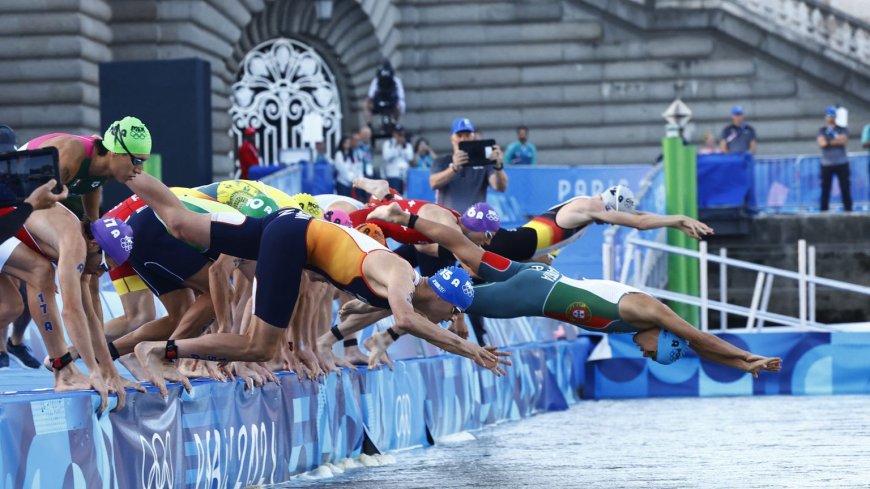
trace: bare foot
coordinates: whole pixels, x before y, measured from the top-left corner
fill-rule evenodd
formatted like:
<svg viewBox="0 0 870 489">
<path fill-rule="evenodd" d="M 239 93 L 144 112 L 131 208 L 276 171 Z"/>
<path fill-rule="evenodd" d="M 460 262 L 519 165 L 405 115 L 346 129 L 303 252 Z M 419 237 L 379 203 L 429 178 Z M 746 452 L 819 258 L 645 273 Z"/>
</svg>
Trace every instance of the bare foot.
<svg viewBox="0 0 870 489">
<path fill-rule="evenodd" d="M 299 362 L 305 366 L 309 372 L 309 377 L 312 381 L 325 374 L 320 367 L 316 356 L 309 350 L 301 349 L 294 352 Z"/>
<path fill-rule="evenodd" d="M 376 180 L 363 177 L 359 177 L 352 182 L 353 187 L 361 189 L 370 194 L 376 199 L 379 200 L 389 193 L 389 183 L 385 180 Z"/>
<path fill-rule="evenodd" d="M 408 214 L 403 211 L 398 204 L 394 202 L 387 205 L 383 205 L 376 208 L 367 216 L 367 221 L 378 220 L 399 224 L 405 224 L 408 218 Z"/>
<path fill-rule="evenodd" d="M 236 376 L 244 382 L 249 390 L 253 390 L 253 388 L 262 386 L 263 380 L 259 373 L 250 368 L 249 364 L 245 362 L 233 362 L 231 365 Z"/>
<path fill-rule="evenodd" d="M 102 377 L 109 390 L 117 395 L 118 401 L 117 406 L 111 411 L 116 412 L 122 410 L 126 402 L 126 389 L 125 379 L 122 379 L 115 371 L 114 375 L 109 375 Z"/>
<path fill-rule="evenodd" d="M 274 375 L 273 371 L 266 367 L 266 365 L 262 363 L 252 363 L 254 362 L 248 364 L 252 369 L 258 372 L 264 380 L 264 384 L 267 382 L 272 382 L 276 384 L 280 385 L 280 380 Z"/>
<path fill-rule="evenodd" d="M 137 358 L 148 373 L 148 380 L 157 388 L 162 398 L 166 398 L 168 396 L 165 381 L 168 380 L 182 383 L 189 393 L 192 389 L 189 380 L 178 371 L 175 365 L 164 358 L 165 352 L 165 342 L 150 342 L 142 342 L 135 346 L 134 352 Z"/>
<path fill-rule="evenodd" d="M 148 380 L 148 373 L 142 366 L 133 353 L 122 355 L 118 360 L 138 381 Z"/>
<path fill-rule="evenodd" d="M 368 364 L 368 357 L 362 353 L 358 346 L 344 347 L 344 360 L 351 364 L 355 366 Z"/>
<path fill-rule="evenodd" d="M 70 364 L 59 371 L 54 371 L 55 383 L 55 392 L 63 392 L 79 390 L 90 390 L 92 387 L 87 377 L 82 374 L 74 364 Z"/>
</svg>

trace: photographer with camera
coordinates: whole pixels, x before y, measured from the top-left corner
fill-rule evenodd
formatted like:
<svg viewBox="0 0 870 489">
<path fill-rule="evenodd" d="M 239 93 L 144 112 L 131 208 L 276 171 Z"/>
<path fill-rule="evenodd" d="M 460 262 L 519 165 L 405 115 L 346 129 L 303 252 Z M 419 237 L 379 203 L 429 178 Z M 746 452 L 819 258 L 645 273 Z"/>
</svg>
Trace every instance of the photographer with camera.
<svg viewBox="0 0 870 489">
<path fill-rule="evenodd" d="M 468 118 L 458 118 L 453 121 L 451 141 L 453 152 L 437 158 L 430 169 L 429 186 L 436 191 L 436 203 L 463 212 L 477 202 L 485 202 L 488 187 L 501 193 L 507 189 L 508 178 L 504 170 L 503 156 L 501 148 L 493 142 L 488 157 L 482 161 L 470 161 L 469 154 L 460 148 L 461 144 L 477 140 L 474 126 Z"/>
<path fill-rule="evenodd" d="M 386 117 L 387 125 L 391 126 L 399 121 L 400 116 L 405 112 L 405 97 L 404 88 L 401 80 L 396 74 L 389 60 L 384 59 L 376 72 L 375 78 L 371 81 L 365 105 L 365 113 L 366 123 L 370 124 L 372 114 L 379 114 Z M 388 134 L 392 127 L 383 127 Z"/>
<path fill-rule="evenodd" d="M 817 138 L 817 142 L 821 149 L 822 154 L 821 161 L 821 173 L 822 187 L 820 207 L 820 211 L 827 211 L 829 207 L 830 194 L 833 176 L 836 175 L 841 192 L 844 208 L 847 212 L 852 210 L 852 202 L 850 186 L 850 168 L 846 148 L 849 133 L 848 128 L 836 125 L 837 107 L 830 106 L 826 108 L 825 117 L 826 125 L 820 128 Z"/>
</svg>

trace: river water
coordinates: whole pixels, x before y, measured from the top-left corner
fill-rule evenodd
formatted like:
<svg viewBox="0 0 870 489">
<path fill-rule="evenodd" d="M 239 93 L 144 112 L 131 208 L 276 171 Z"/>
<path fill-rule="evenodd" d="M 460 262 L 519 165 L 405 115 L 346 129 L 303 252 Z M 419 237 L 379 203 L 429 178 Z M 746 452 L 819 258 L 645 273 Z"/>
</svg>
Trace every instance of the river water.
<svg viewBox="0 0 870 489">
<path fill-rule="evenodd" d="M 392 462 L 382 466 L 351 469 L 332 477 L 315 479 L 310 475 L 301 475 L 275 488 L 303 487 L 404 488 L 515 488 L 530 487 L 553 488 L 677 488 L 700 487 L 733 488 L 804 487 L 809 488 L 870 487 L 870 396 L 795 397 L 789 396 L 760 396 L 756 397 L 651 399 L 584 401 L 563 412 L 542 414 L 528 419 L 489 427 L 464 436 L 467 441 L 447 441 L 428 448 L 415 449 L 391 454 Z"/>
</svg>

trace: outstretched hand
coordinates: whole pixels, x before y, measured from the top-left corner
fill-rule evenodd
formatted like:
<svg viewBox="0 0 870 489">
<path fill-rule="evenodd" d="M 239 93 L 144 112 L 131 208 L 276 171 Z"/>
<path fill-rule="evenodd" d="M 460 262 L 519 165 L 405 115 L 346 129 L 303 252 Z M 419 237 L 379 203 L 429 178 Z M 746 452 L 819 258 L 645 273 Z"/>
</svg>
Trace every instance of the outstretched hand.
<svg viewBox="0 0 870 489">
<path fill-rule="evenodd" d="M 702 222 L 692 218 L 684 216 L 680 221 L 679 226 L 680 230 L 689 236 L 697 240 L 701 240 L 704 236 L 713 234 L 714 230 Z"/>
<path fill-rule="evenodd" d="M 506 358 L 511 356 L 510 352 L 499 351 L 497 346 L 485 346 L 483 347 L 475 346 L 474 355 L 471 359 L 478 365 L 491 371 L 497 376 L 505 375 L 506 371 L 500 366 L 511 366 L 512 362 Z"/>
<path fill-rule="evenodd" d="M 780 371 L 782 367 L 782 359 L 777 357 L 764 357 L 757 355 L 753 355 L 747 360 L 747 364 L 745 371 L 752 374 L 754 378 L 758 378 L 758 372 L 762 370 L 769 371 Z"/>
</svg>

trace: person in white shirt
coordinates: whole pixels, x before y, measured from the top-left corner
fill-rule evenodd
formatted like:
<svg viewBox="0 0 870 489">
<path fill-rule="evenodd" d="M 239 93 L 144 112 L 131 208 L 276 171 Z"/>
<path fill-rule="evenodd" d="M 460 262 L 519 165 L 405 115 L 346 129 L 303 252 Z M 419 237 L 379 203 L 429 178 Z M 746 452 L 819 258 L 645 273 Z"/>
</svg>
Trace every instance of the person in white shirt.
<svg viewBox="0 0 870 489">
<path fill-rule="evenodd" d="M 351 184 L 355 179 L 363 176 L 363 172 L 362 163 L 355 157 L 352 145 L 352 141 L 351 137 L 345 136 L 340 140 L 339 149 L 335 152 L 333 160 L 335 171 L 335 188 L 337 194 L 345 196 L 352 196 L 353 189 Z"/>
<path fill-rule="evenodd" d="M 404 128 L 398 125 L 394 127 L 392 139 L 385 141 L 382 148 L 383 161 L 383 165 L 381 169 L 381 177 L 389 182 L 390 187 L 395 189 L 402 193 L 404 192 L 404 182 L 406 174 L 413 156 L 413 149 L 411 144 L 406 140 Z"/>
</svg>

